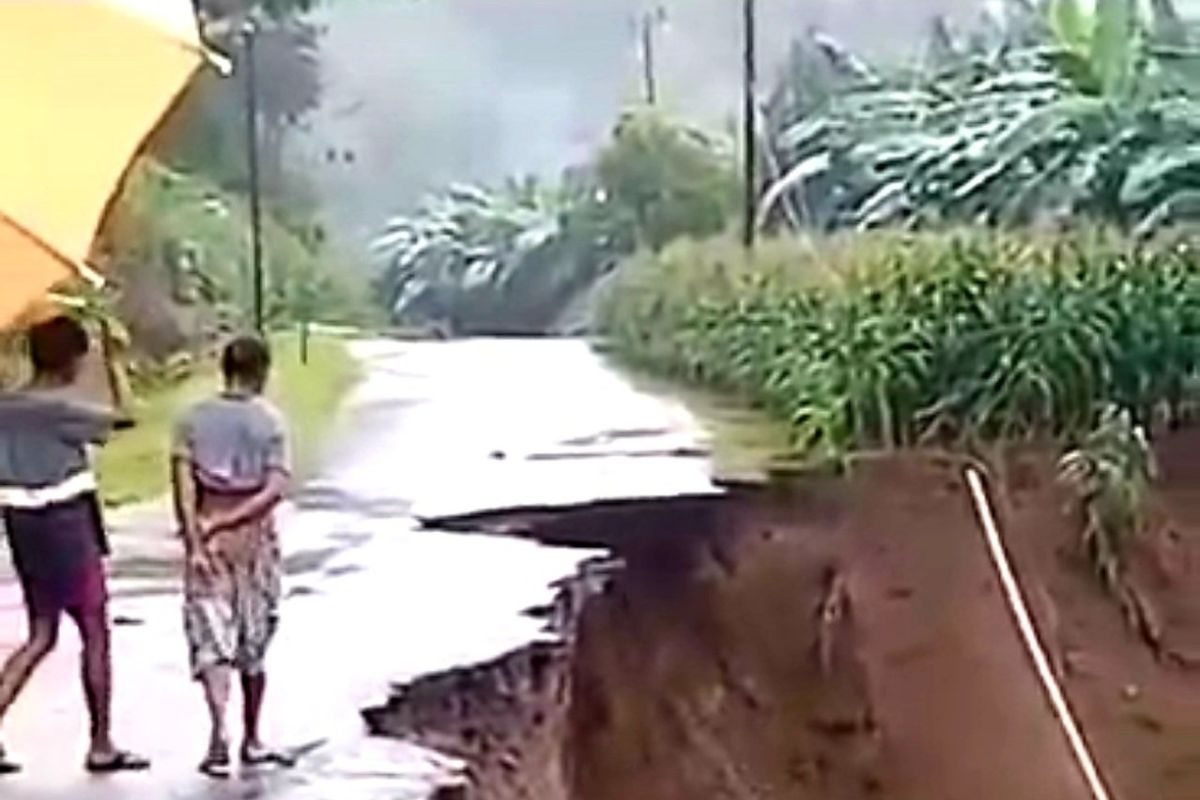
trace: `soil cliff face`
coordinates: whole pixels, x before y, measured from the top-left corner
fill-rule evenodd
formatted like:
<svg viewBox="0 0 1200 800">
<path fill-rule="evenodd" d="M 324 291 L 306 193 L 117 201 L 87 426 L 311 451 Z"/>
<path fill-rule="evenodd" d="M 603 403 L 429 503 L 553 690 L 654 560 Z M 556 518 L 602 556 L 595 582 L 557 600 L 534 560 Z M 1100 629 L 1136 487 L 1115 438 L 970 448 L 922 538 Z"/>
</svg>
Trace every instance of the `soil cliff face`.
<svg viewBox="0 0 1200 800">
<path fill-rule="evenodd" d="M 375 732 L 412 737 L 469 761 L 473 779 L 464 796 L 489 800 L 678 800 L 719 799 L 1084 800 L 1089 797 L 1024 651 L 1000 591 L 957 462 L 907 456 L 859 464 L 848 477 L 800 480 L 769 488 L 733 488 L 723 497 L 611 503 L 557 511 L 515 511 L 445 522 L 448 527 L 531 536 L 550 543 L 607 547 L 614 556 L 562 585 L 555 603 L 542 610 L 554 637 L 494 662 L 416 682 L 365 715 Z M 1015 457 L 994 472 L 993 489 L 1006 540 L 1041 631 L 1115 795 L 1126 800 L 1177 800 L 1200 797 L 1200 684 L 1190 666 L 1200 651 L 1200 604 L 1196 599 L 1200 508 L 1188 488 L 1200 474 L 1186 459 L 1196 448 L 1183 444 L 1163 450 L 1166 481 L 1151 525 L 1130 551 L 1130 605 L 1105 592 L 1079 553 L 1079 510 L 1054 479 L 1052 458 Z"/>
</svg>

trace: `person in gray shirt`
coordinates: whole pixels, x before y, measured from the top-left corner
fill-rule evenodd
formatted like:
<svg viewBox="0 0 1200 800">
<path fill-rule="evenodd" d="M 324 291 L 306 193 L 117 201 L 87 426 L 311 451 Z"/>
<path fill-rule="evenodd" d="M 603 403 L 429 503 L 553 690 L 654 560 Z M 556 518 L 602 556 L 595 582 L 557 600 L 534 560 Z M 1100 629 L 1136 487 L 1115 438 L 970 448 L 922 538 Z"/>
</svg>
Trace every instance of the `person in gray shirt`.
<svg viewBox="0 0 1200 800">
<path fill-rule="evenodd" d="M 239 760 L 245 765 L 290 765 L 292 757 L 264 746 L 260 736 L 259 721 L 266 688 L 265 655 L 277 627 L 282 578 L 282 558 L 273 517 L 290 477 L 287 437 L 281 414 L 262 397 L 271 362 L 266 342 L 249 335 L 232 341 L 221 358 L 226 387 L 220 394 L 191 408 L 179 421 L 171 447 L 177 516 L 187 551 L 185 578 L 184 619 L 193 676 L 202 686 L 211 717 L 211 736 L 200 770 L 212 778 L 227 778 L 231 772 L 231 756 L 225 717 L 233 673 L 240 677 L 245 722 Z"/>
<path fill-rule="evenodd" d="M 73 399 L 70 391 L 89 348 L 88 334 L 80 324 L 65 316 L 35 326 L 29 333 L 29 350 L 34 378 L 22 392 L 0 392 L 0 512 L 28 613 L 28 638 L 0 667 L 0 723 L 37 667 L 57 644 L 60 619 L 65 612 L 77 623 L 82 643 L 82 675 L 91 724 L 91 744 L 84 766 L 97 773 L 147 769 L 149 761 L 114 746 L 110 723 L 112 674 L 106 579 L 103 561 L 107 551 L 95 476 L 89 464 L 88 448 L 105 442 L 114 424 L 113 414 Z M 0 746 L 0 775 L 19 771 Z"/>
</svg>

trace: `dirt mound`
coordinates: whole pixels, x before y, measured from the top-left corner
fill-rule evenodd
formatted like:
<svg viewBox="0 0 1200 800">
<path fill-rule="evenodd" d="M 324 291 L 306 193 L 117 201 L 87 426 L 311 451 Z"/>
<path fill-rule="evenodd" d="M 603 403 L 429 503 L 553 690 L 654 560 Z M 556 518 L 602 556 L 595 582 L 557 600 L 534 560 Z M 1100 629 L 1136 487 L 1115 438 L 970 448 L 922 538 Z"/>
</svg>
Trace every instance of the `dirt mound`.
<svg viewBox="0 0 1200 800">
<path fill-rule="evenodd" d="M 703 799 L 1086 800 L 1089 796 L 1011 620 L 981 536 L 958 462 L 908 455 L 860 464 L 845 478 L 793 480 L 782 486 L 732 489 L 725 497 L 600 504 L 568 510 L 526 510 L 457 521 L 458 527 L 532 536 L 544 541 L 609 547 L 623 568 L 592 572 L 564 585 L 549 617 L 562 644 L 536 646 L 453 679 L 441 676 L 416 683 L 367 716 L 376 732 L 415 737 L 475 764 L 473 798 L 558 800 Z M 1127 602 L 1105 591 L 1080 553 L 1078 504 L 1055 480 L 1053 459 L 1040 455 L 1015 455 L 993 472 L 992 487 L 1006 540 L 1038 625 L 1115 797 L 1125 800 L 1182 800 L 1200 797 L 1200 685 L 1190 666 L 1200 654 L 1200 593 L 1194 572 L 1200 565 L 1200 504 L 1190 488 L 1200 476 L 1194 443 L 1180 438 L 1163 449 L 1164 482 L 1150 528 L 1131 546 Z M 546 652 L 537 681 L 512 677 L 530 674 L 530 657 Z"/>
</svg>

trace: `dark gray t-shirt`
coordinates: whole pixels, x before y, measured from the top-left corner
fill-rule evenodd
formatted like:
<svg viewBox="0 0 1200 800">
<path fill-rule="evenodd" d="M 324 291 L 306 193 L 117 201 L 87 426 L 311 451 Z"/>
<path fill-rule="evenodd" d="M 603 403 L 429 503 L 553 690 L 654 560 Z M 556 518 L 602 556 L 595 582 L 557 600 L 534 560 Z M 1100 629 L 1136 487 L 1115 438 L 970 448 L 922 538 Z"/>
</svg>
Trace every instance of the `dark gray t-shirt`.
<svg viewBox="0 0 1200 800">
<path fill-rule="evenodd" d="M 290 473 L 289 445 L 283 417 L 275 407 L 261 397 L 223 395 L 199 403 L 187 412 L 176 426 L 172 450 L 174 457 L 189 459 L 198 481 L 207 488 L 218 491 L 252 491 L 262 487 L 271 471 Z"/>
<path fill-rule="evenodd" d="M 0 486 L 34 489 L 55 486 L 90 469 L 88 450 L 90 445 L 104 443 L 111 432 L 115 417 L 108 410 L 79 401 L 66 393 L 52 390 L 29 390 L 22 392 L 0 392 Z"/>
</svg>

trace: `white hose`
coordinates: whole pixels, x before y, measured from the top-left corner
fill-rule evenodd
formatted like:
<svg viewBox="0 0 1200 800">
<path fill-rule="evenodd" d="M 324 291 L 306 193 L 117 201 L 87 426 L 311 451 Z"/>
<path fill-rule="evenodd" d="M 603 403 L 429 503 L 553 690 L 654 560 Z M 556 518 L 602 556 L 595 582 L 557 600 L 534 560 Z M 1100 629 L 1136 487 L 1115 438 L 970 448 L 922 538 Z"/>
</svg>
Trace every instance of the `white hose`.
<svg viewBox="0 0 1200 800">
<path fill-rule="evenodd" d="M 1027 606 L 1005 550 L 981 474 L 975 467 L 968 467 L 966 475 L 994 567 L 999 575 L 1007 602 L 1046 694 L 1073 752 L 1076 762 L 1090 789 L 1094 800 L 1110 800 L 1110 796 L 1065 695 L 1051 668 L 1050 662 L 1040 641 Z"/>
</svg>

